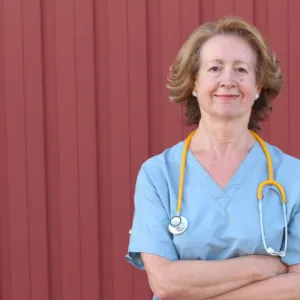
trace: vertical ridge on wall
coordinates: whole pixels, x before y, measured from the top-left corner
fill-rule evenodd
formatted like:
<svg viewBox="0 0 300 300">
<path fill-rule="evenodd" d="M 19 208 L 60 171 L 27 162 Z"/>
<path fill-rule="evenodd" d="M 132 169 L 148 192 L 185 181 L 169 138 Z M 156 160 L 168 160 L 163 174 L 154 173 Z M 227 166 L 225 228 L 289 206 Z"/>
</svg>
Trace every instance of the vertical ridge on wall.
<svg viewBox="0 0 300 300">
<path fill-rule="evenodd" d="M 191 34 L 200 24 L 200 10 L 201 4 L 199 0 L 191 0 L 189 1 L 181 0 L 181 14 L 180 19 L 181 17 L 180 43 L 180 47 L 188 39 Z M 185 110 L 183 106 L 180 111 L 181 117 L 177 122 L 180 120 L 181 125 L 182 129 L 182 134 L 181 139 L 185 139 L 191 131 L 192 126 L 186 126 L 187 121 L 185 115 L 184 116 Z M 179 49 L 176 50 L 179 51 Z"/>
<path fill-rule="evenodd" d="M 284 75 L 284 82 L 289 82 L 288 62 L 288 58 L 286 54 L 288 53 L 288 43 L 287 34 L 288 30 L 287 9 L 287 0 L 274 0 L 271 5 L 269 5 L 268 15 L 270 32 L 269 30 L 269 42 L 276 55 L 276 59 L 279 59 L 281 68 Z M 288 112 L 289 100 L 289 92 L 285 85 L 278 98 L 274 102 L 274 109 L 270 118 L 270 124 L 269 139 L 272 144 L 279 145 L 284 152 L 289 152 L 289 116 Z"/>
<path fill-rule="evenodd" d="M 149 113 L 149 123 L 150 139 L 149 143 L 150 149 L 150 155 L 154 155 L 161 151 L 163 143 L 163 136 L 159 133 L 161 133 L 163 115 L 161 90 L 163 86 L 161 71 L 161 60 L 160 53 L 161 49 L 160 26 L 161 28 L 160 7 L 160 0 L 154 0 L 152 1 L 147 1 L 147 22 L 148 60 L 148 70 L 149 106 L 148 105 Z"/>
<path fill-rule="evenodd" d="M 206 22 L 210 22 L 215 20 L 214 12 L 215 10 L 215 1 L 207 0 L 198 0 L 200 1 L 199 8 L 199 19 L 200 17 L 199 23 L 202 24 Z"/>
<path fill-rule="evenodd" d="M 57 98 L 57 84 L 56 80 L 57 72 L 56 44 L 56 25 L 54 21 L 56 14 L 56 5 L 55 1 L 41 1 L 42 23 L 43 53 L 43 66 L 44 76 L 43 80 L 44 90 L 45 120 L 46 175 L 47 207 L 49 260 L 48 258 L 49 276 L 49 299 L 63 300 L 62 289 L 62 274 L 61 251 L 61 222 L 59 188 L 60 183 L 59 168 L 59 147 L 58 130 L 59 132 L 57 111 L 58 107 Z"/>
<path fill-rule="evenodd" d="M 94 28 L 93 11 L 94 8 L 92 0 L 75 0 L 75 46 L 76 84 L 75 84 L 77 103 L 77 127 L 78 161 L 79 193 L 79 209 L 80 239 L 81 275 L 82 293 L 81 300 L 100 299 L 99 284 L 100 280 L 99 273 L 99 259 L 98 208 L 97 170 L 96 125 L 95 80 Z"/>
<path fill-rule="evenodd" d="M 234 14 L 245 19 L 247 21 L 251 23 L 253 23 L 253 14 L 254 4 L 254 0 L 250 0 L 244 1 L 234 0 Z"/>
<path fill-rule="evenodd" d="M 0 142 L 0 194 L 0 300 L 4 299 L 11 300 L 11 282 L 10 249 L 9 218 L 8 214 L 9 210 L 8 175 L 7 152 L 7 121 L 6 104 L 5 81 L 6 77 L 5 70 L 5 57 L 4 42 L 5 38 L 4 31 L 5 30 L 4 23 L 4 0 L 0 0 L 0 20 L 3 20 L 0 24 L 0 58 L 1 56 L 0 65 Z"/>
<path fill-rule="evenodd" d="M 7 173 L 8 195 L 8 209 L 7 211 L 9 226 L 10 269 L 11 273 L 11 299 L 15 300 L 19 299 L 30 300 L 31 296 L 31 277 L 29 257 L 30 255 L 29 250 L 28 205 L 28 200 L 27 159 L 25 132 L 24 74 L 23 47 L 23 33 L 22 0 L 4 0 L 4 39 L 5 83 L 5 93 L 7 141 Z"/>
<path fill-rule="evenodd" d="M 78 154 L 78 125 L 77 106 L 78 96 L 76 92 L 76 71 L 77 73 L 75 42 L 75 4 L 73 0 L 57 0 L 55 9 L 56 17 L 56 49 L 57 75 L 56 79 L 57 87 L 57 110 L 58 138 L 59 150 L 58 154 L 59 164 L 59 187 L 61 238 L 61 260 L 62 300 L 66 299 L 81 300 L 82 296 L 81 267 L 81 257 L 80 253 L 81 249 L 80 223 L 79 200 L 79 177 Z"/>
<path fill-rule="evenodd" d="M 100 251 L 99 256 L 100 278 L 99 284 L 100 286 L 100 299 L 113 299 L 113 277 L 112 262 L 113 258 L 112 247 L 112 234 L 113 236 L 111 217 L 112 212 L 111 195 L 111 177 L 112 179 L 111 162 L 112 157 L 111 152 L 111 128 L 110 121 L 111 109 L 110 92 L 108 88 L 109 81 L 108 72 L 109 65 L 108 60 L 110 54 L 108 46 L 108 0 L 95 1 L 95 10 L 94 14 L 95 18 L 95 46 L 96 88 L 97 118 L 97 142 L 98 164 L 98 186 L 99 196 L 98 200 L 99 206 L 98 214 L 99 224 L 98 222 L 99 229 Z M 119 74 L 116 70 L 114 74 Z M 118 82 L 114 83 L 118 86 Z M 120 95 L 120 102 L 122 100 Z"/>
<path fill-rule="evenodd" d="M 134 187 L 137 175 L 141 165 L 149 157 L 149 122 L 148 105 L 150 100 L 148 97 L 148 70 L 147 33 L 147 13 L 146 0 L 128 0 L 127 16 L 128 44 L 128 87 L 129 109 L 129 126 L 130 154 L 129 158 L 130 164 L 129 185 L 130 189 L 129 200 L 129 205 L 127 205 L 127 211 L 130 217 L 128 226 L 126 229 L 126 234 L 123 238 L 126 246 L 128 244 L 129 236 L 129 230 L 132 222 L 132 218 L 134 193 Z M 149 294 L 145 272 L 134 270 L 132 274 L 130 289 L 131 300 L 145 299 L 149 299 Z M 123 254 L 123 259 L 126 264 L 125 259 L 126 250 Z M 139 286 L 139 289 L 133 289 L 133 286 Z"/>
<path fill-rule="evenodd" d="M 254 24 L 260 31 L 265 40 L 269 42 L 269 25 L 268 14 L 265 12 L 268 12 L 268 1 L 254 1 L 254 13 L 253 20 Z M 270 126 L 269 121 L 267 121 L 263 123 L 262 122 L 261 126 L 263 130 L 260 133 L 261 137 L 267 141 L 270 135 Z"/>
<path fill-rule="evenodd" d="M 111 192 L 111 220 L 113 233 L 111 237 L 112 243 L 112 254 L 114 259 L 112 261 L 113 283 L 113 295 L 112 300 L 121 299 L 124 294 L 131 295 L 132 291 L 130 283 L 131 281 L 131 276 L 124 276 L 127 270 L 127 264 L 124 258 L 124 254 L 127 249 L 127 239 L 123 238 L 128 236 L 128 230 L 131 226 L 130 213 L 128 207 L 128 200 L 130 196 L 130 144 L 129 111 L 128 50 L 128 4 L 127 0 L 108 0 L 108 14 L 110 17 L 108 20 L 108 49 L 109 53 L 108 60 L 108 86 L 110 106 L 111 107 L 109 125 L 110 123 L 111 161 L 111 180 L 110 184 Z"/>
<path fill-rule="evenodd" d="M 43 95 L 42 78 L 42 54 L 40 0 L 30 0 L 23 3 L 23 48 L 24 85 L 25 115 L 25 132 L 27 161 L 26 165 L 27 173 L 28 213 L 29 233 L 29 255 L 31 287 L 30 300 L 47 300 L 49 291 L 48 282 L 48 255 L 46 215 L 45 166 L 44 121 L 44 108 L 42 99 Z"/>
<path fill-rule="evenodd" d="M 234 0 L 214 0 L 214 16 L 215 20 L 216 20 L 222 17 L 235 14 L 234 7 Z"/>
<path fill-rule="evenodd" d="M 162 75 L 160 79 L 161 93 L 160 101 L 162 102 L 163 116 L 161 131 L 163 135 L 163 143 L 162 147 L 165 149 L 177 143 L 182 138 L 182 124 L 180 123 L 181 117 L 181 109 L 179 105 L 170 102 L 168 98 L 168 93 L 166 87 L 169 68 L 173 62 L 180 46 L 180 36 L 181 20 L 180 16 L 181 12 L 181 1 L 165 0 L 160 2 L 160 7 L 161 15 L 160 13 L 161 22 L 160 30 L 161 46 L 160 50 L 161 60 L 161 70 L 160 72 Z M 170 13 L 170 7 L 172 7 L 172 13 Z"/>
</svg>

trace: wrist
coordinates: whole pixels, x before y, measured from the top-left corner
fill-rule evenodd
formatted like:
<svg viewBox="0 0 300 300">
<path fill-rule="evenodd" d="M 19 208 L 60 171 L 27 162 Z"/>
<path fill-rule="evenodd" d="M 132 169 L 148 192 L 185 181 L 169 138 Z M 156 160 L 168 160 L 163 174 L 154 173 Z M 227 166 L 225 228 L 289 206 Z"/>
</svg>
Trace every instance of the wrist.
<svg viewBox="0 0 300 300">
<path fill-rule="evenodd" d="M 260 256 L 258 255 L 252 255 L 247 257 L 247 268 L 249 271 L 249 275 L 253 282 L 263 280 L 269 278 L 270 276 L 269 271 L 268 274 L 266 269 L 262 267 L 262 261 Z"/>
<path fill-rule="evenodd" d="M 266 271 L 262 266 L 260 257 L 256 256 L 251 256 L 251 260 L 250 261 L 252 273 L 253 281 L 258 281 L 266 279 L 268 277 L 266 273 Z"/>
</svg>

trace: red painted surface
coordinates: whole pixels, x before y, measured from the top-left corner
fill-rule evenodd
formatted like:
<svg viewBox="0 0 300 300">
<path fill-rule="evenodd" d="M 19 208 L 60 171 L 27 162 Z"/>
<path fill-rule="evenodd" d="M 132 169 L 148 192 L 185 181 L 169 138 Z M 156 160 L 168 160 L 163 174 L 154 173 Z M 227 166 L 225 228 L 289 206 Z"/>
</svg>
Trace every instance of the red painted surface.
<svg viewBox="0 0 300 300">
<path fill-rule="evenodd" d="M 133 269 L 125 260 L 133 210 L 133 197 L 136 175 L 141 164 L 147 157 L 158 153 L 185 137 L 190 130 L 184 126 L 182 108 L 169 103 L 165 86 L 168 69 L 181 45 L 193 29 L 201 23 L 229 14 L 239 15 L 256 24 L 276 52 L 281 62 L 285 81 L 284 90 L 276 101 L 271 119 L 263 126 L 262 137 L 289 153 L 300 158 L 298 79 L 300 44 L 300 24 L 298 20 L 299 0 L 191 0 L 187 1 L 171 0 L 29 0 L 25 2 L 21 0 L 0 0 L 0 56 L 0 98 L 0 300 L 129 300 L 152 299 L 144 272 Z"/>
</svg>

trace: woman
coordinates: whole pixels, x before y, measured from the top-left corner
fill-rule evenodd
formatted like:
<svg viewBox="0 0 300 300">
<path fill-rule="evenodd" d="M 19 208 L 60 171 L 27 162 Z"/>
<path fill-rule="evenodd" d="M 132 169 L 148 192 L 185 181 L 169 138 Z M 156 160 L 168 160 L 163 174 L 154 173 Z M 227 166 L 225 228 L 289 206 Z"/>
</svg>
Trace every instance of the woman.
<svg viewBox="0 0 300 300">
<path fill-rule="evenodd" d="M 147 160 L 142 166 L 137 179 L 135 195 L 135 211 L 127 259 L 133 265 L 146 271 L 155 299 L 189 300 L 196 299 L 273 299 L 300 299 L 300 161 L 284 153 L 276 147 L 266 143 L 261 144 L 254 132 L 259 129 L 259 122 L 265 120 L 273 99 L 278 95 L 282 86 L 282 76 L 279 65 L 256 28 L 237 18 L 224 18 L 215 23 L 207 23 L 195 30 L 183 46 L 170 70 L 169 82 L 170 98 L 176 103 L 186 104 L 188 123 L 199 125 L 186 142 L 180 142 L 162 153 Z M 267 147 L 272 160 L 275 180 L 281 183 L 284 188 L 287 201 L 285 213 L 281 200 L 284 194 L 280 187 L 268 185 L 263 188 L 263 201 L 258 201 L 257 192 L 259 184 L 268 178 L 268 167 L 263 145 Z M 179 177 L 182 158 L 185 166 L 182 205 L 177 208 L 177 199 L 180 181 Z M 187 221 L 176 225 L 176 209 Z M 263 215 L 258 211 L 258 202 L 263 205 Z M 188 148 L 186 158 L 182 156 L 184 147 Z"/>
</svg>

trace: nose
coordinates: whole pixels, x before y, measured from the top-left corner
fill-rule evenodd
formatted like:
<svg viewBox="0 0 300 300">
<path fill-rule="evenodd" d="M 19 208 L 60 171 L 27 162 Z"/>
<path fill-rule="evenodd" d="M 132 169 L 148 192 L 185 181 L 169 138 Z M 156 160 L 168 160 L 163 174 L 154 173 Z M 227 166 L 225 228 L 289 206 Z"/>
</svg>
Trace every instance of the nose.
<svg viewBox="0 0 300 300">
<path fill-rule="evenodd" d="M 237 83 L 236 77 L 234 72 L 232 71 L 234 70 L 224 70 L 220 78 L 220 86 L 223 87 L 229 88 L 236 87 Z"/>
</svg>

